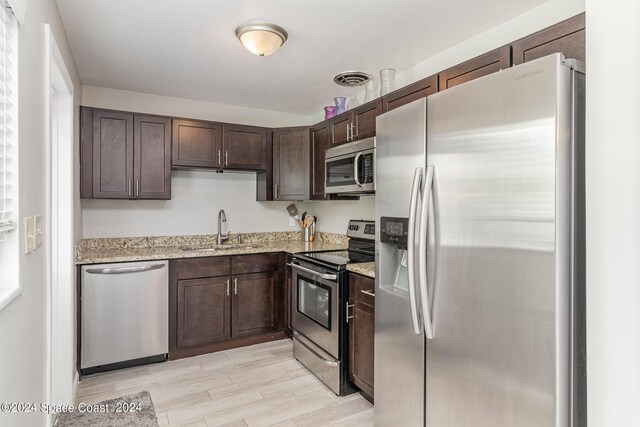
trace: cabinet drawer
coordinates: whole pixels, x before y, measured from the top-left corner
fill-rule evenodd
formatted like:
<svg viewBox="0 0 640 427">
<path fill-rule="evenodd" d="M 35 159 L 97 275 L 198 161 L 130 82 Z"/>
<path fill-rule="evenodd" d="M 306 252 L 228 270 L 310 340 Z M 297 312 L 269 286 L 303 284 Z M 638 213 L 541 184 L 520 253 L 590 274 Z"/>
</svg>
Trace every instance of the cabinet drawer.
<svg viewBox="0 0 640 427">
<path fill-rule="evenodd" d="M 375 290 L 375 279 L 353 273 L 349 273 L 349 296 L 357 301 L 373 306 L 375 306 L 375 297 L 364 293 L 363 290 L 374 294 Z"/>
<path fill-rule="evenodd" d="M 204 258 L 182 259 L 176 261 L 176 270 L 178 280 L 210 277 L 226 276 L 230 275 L 231 269 L 231 259 L 228 255 L 224 257 L 210 257 Z"/>
<path fill-rule="evenodd" d="M 233 275 L 242 274 L 274 271 L 278 270 L 278 254 L 272 253 L 267 254 L 244 255 L 232 256 L 232 265 L 231 270 Z"/>
</svg>

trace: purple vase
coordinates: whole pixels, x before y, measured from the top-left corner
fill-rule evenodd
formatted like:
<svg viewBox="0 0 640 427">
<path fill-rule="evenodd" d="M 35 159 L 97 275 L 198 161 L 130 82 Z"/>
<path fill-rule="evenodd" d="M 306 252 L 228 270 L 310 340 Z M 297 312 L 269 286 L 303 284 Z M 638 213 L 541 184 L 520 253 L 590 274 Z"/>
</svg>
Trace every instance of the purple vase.
<svg viewBox="0 0 640 427">
<path fill-rule="evenodd" d="M 336 114 L 336 107 L 334 106 L 326 106 L 325 108 L 324 106 L 325 114 L 325 120 L 329 119 L 335 116 Z"/>
<path fill-rule="evenodd" d="M 336 107 L 336 115 L 338 115 L 346 111 L 346 98 L 344 97 L 335 97 L 334 100 Z"/>
</svg>

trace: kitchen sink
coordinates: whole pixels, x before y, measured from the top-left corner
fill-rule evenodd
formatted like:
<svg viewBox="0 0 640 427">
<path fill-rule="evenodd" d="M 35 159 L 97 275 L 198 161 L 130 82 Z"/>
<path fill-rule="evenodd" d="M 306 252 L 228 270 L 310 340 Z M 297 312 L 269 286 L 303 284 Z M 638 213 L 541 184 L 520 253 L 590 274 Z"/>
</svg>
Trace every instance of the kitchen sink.
<svg viewBox="0 0 640 427">
<path fill-rule="evenodd" d="M 238 244 L 236 245 L 216 245 L 208 247 L 186 247 L 180 248 L 184 251 L 191 252 L 212 252 L 229 250 L 240 249 L 255 249 L 260 245 L 246 245 Z"/>
</svg>

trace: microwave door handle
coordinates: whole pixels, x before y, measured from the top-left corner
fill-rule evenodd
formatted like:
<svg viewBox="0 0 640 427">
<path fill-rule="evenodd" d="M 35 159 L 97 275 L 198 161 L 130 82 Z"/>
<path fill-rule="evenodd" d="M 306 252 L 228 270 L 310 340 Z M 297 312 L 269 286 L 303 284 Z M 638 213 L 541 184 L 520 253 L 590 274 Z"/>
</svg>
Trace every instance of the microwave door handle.
<svg viewBox="0 0 640 427">
<path fill-rule="evenodd" d="M 428 290 L 427 259 L 427 241 L 429 218 L 429 203 L 431 198 L 434 175 L 434 166 L 428 166 L 424 183 L 423 194 L 423 204 L 421 210 L 419 232 L 419 244 L 418 259 L 420 295 L 422 309 L 425 334 L 427 339 L 433 339 L 434 335 L 431 311 Z"/>
<path fill-rule="evenodd" d="M 416 295 L 415 258 L 415 251 L 416 217 L 418 209 L 418 203 L 419 191 L 424 169 L 419 167 L 415 169 L 411 193 L 408 226 L 407 259 L 408 285 L 410 304 L 410 309 L 414 331 L 417 336 L 421 334 L 418 312 L 418 303 Z"/>
<path fill-rule="evenodd" d="M 358 174 L 359 176 L 359 161 L 362 156 L 363 156 L 362 152 L 358 152 L 355 157 L 354 160 L 354 180 L 357 185 L 361 187 L 362 187 L 362 183 L 359 179 Z"/>
</svg>

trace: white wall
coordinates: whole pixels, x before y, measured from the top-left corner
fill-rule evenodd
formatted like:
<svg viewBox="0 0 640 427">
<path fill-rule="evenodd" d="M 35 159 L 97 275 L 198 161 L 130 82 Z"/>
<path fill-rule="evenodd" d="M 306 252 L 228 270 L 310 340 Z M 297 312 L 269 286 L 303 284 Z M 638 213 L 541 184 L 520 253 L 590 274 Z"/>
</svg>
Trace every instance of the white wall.
<svg viewBox="0 0 640 427">
<path fill-rule="evenodd" d="M 289 217 L 285 208 L 290 202 L 255 202 L 256 177 L 255 173 L 221 173 L 198 171 L 172 171 L 172 201 L 82 200 L 83 238 L 165 235 L 181 235 L 215 233 L 217 229 L 217 214 L 220 209 L 225 209 L 231 230 L 235 232 L 296 230 L 289 227 Z M 311 117 L 270 111 L 161 96 L 85 86 L 83 90 L 83 105 L 147 113 L 277 127 L 311 124 Z M 364 217 L 373 218 L 373 202 L 369 198 L 362 201 L 325 202 L 298 204 L 301 213 L 305 210 L 318 214 L 318 230 L 345 234 L 348 219 Z"/>
<path fill-rule="evenodd" d="M 587 0 L 587 135 L 587 315 L 589 427 L 620 427 L 640 425 L 640 170 L 638 166 L 640 156 L 640 2 L 628 0 Z"/>
<path fill-rule="evenodd" d="M 74 83 L 76 97 L 75 104 L 79 106 L 81 95 L 81 86 L 73 57 L 54 0 L 29 0 L 25 24 L 20 28 L 19 41 L 19 208 L 21 217 L 41 214 L 46 224 L 46 188 L 44 70 L 45 51 L 44 46 L 44 23 L 50 24 Z M 23 239 L 20 239 L 19 271 L 23 294 L 0 312 L 0 402 L 42 402 L 46 400 L 47 317 L 46 255 L 44 247 L 28 255 L 24 255 Z M 0 412 L 0 426 L 45 426 L 44 414 L 10 414 Z M 19 222 L 19 235 L 24 236 L 24 224 Z M 80 233 L 80 219 L 78 215 L 75 232 Z"/>
</svg>

